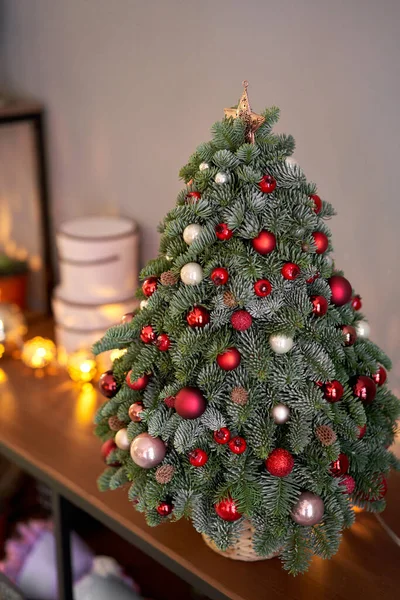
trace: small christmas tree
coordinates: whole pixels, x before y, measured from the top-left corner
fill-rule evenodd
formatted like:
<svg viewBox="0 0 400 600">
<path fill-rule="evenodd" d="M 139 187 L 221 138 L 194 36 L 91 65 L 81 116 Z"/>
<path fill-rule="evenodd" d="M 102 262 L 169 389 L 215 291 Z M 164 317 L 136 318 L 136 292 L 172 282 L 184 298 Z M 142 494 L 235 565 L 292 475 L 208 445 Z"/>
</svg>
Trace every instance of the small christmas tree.
<svg viewBox="0 0 400 600">
<path fill-rule="evenodd" d="M 293 137 L 271 133 L 280 111 L 271 107 L 260 116 L 250 110 L 246 87 L 237 108 L 225 109 L 225 119 L 212 127 L 213 140 L 199 146 L 180 173 L 186 185 L 161 226 L 160 254 L 142 270 L 141 311 L 125 316 L 121 325 L 111 328 L 95 347 L 97 353 L 116 348 L 127 350 L 101 378 L 100 387 L 109 400 L 97 411 L 97 434 L 104 441 L 103 454 L 109 466 L 99 480 L 101 490 L 114 489 L 130 481 L 129 498 L 152 526 L 185 516 L 222 551 L 236 543 L 243 528 L 251 526 L 254 558 L 279 553 L 285 568 L 294 574 L 305 571 L 313 553 L 327 559 L 337 552 L 342 530 L 354 522 L 353 504 L 375 512 L 385 509 L 386 475 L 397 461 L 387 448 L 393 440 L 400 403 L 384 385 L 391 362 L 369 338 L 369 327 L 360 312 L 361 300 L 328 255 L 332 249 L 326 220 L 334 214 L 332 206 L 318 195 L 315 185 L 307 181 L 301 168 L 289 157 L 294 149 Z"/>
</svg>

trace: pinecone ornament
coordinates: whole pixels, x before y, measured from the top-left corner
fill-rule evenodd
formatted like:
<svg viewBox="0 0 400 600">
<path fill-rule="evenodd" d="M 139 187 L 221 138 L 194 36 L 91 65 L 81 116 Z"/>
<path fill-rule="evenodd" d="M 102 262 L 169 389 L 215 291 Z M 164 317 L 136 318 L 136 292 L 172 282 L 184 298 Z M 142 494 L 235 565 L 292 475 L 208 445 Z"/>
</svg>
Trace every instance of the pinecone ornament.
<svg viewBox="0 0 400 600">
<path fill-rule="evenodd" d="M 317 437 L 323 446 L 330 446 L 336 441 L 337 437 L 336 433 L 332 429 L 330 426 L 325 425 L 321 425 L 316 428 L 315 433 Z"/>
<path fill-rule="evenodd" d="M 163 465 L 159 467 L 158 467 L 155 474 L 156 481 L 160 484 L 166 484 L 170 482 L 173 476 L 175 471 L 175 467 L 172 465 Z"/>
<path fill-rule="evenodd" d="M 233 293 L 230 291 L 225 291 L 223 295 L 223 301 L 224 305 L 228 307 L 233 308 L 238 305 L 235 297 Z"/>
<path fill-rule="evenodd" d="M 160 281 L 162 285 L 167 286 L 171 286 L 176 284 L 178 280 L 177 276 L 170 270 L 169 271 L 163 272 L 160 277 Z"/>
<path fill-rule="evenodd" d="M 231 394 L 231 398 L 232 402 L 238 405 L 242 406 L 246 404 L 248 400 L 248 392 L 242 387 L 236 387 L 232 390 Z"/>
<path fill-rule="evenodd" d="M 108 424 L 111 430 L 114 431 L 118 431 L 123 428 L 125 427 L 125 423 L 122 421 L 116 416 L 111 416 L 108 420 Z"/>
</svg>

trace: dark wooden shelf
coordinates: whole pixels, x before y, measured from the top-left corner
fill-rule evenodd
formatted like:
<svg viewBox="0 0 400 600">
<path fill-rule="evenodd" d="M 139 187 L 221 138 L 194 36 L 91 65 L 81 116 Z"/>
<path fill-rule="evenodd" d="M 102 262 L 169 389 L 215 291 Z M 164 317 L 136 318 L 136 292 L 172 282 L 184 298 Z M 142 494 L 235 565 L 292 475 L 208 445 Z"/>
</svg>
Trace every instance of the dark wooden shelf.
<svg viewBox="0 0 400 600">
<path fill-rule="evenodd" d="M 118 534 L 212 598 L 237 600 L 278 599 L 305 600 L 311 598 L 330 600 L 347 600 L 359 595 L 365 600 L 374 600 L 378 597 L 393 599 L 398 597 L 398 567 L 400 563 L 400 550 L 372 514 L 358 514 L 356 524 L 344 534 L 339 553 L 330 562 L 314 558 L 308 574 L 294 578 L 282 570 L 278 559 L 253 563 L 238 562 L 223 558 L 210 550 L 188 522 L 169 523 L 156 528 L 148 528 L 142 515 L 136 512 L 127 500 L 126 489 L 102 494 L 97 490 L 96 479 L 104 467 L 100 458 L 100 444 L 93 434 L 93 416 L 102 399 L 98 396 L 92 401 L 79 398 L 78 390 L 61 369 L 59 373 L 38 379 L 19 361 L 3 359 L 2 366 L 8 377 L 8 381 L 0 385 L 0 452 L 49 485 L 67 500 L 90 514 Z M 384 515 L 385 522 L 400 535 L 400 516 L 396 515 L 400 492 L 400 477 L 395 473 L 389 480 L 388 507 Z"/>
</svg>

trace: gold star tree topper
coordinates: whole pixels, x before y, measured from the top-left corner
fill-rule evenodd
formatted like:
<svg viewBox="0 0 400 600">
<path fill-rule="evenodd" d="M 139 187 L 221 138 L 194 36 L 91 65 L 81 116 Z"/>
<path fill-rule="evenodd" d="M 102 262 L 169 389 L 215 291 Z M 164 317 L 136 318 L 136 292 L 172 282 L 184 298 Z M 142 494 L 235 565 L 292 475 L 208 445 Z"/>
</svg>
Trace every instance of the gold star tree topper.
<svg viewBox="0 0 400 600">
<path fill-rule="evenodd" d="M 257 130 L 266 119 L 262 116 L 252 112 L 250 105 L 247 91 L 248 83 L 247 81 L 243 81 L 243 85 L 244 89 L 237 107 L 231 108 L 225 108 L 224 111 L 225 117 L 239 118 L 244 121 L 246 127 L 245 132 L 245 138 L 250 143 L 254 143 L 255 138 L 254 135 Z"/>
</svg>

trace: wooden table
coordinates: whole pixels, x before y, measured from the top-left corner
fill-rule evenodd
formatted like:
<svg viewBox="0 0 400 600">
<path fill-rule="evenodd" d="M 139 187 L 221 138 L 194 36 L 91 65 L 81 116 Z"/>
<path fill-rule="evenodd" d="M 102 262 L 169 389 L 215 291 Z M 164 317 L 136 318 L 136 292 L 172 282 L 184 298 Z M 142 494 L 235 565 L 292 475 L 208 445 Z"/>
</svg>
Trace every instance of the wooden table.
<svg viewBox="0 0 400 600">
<path fill-rule="evenodd" d="M 64 583 L 60 583 L 60 600 L 68 600 L 72 597 L 68 582 L 68 567 L 65 560 L 69 550 L 67 533 L 70 525 L 66 508 L 71 503 L 90 514 L 134 545 L 199 589 L 212 599 L 253 600 L 311 600 L 349 600 L 354 598 L 394 600 L 399 597 L 398 584 L 400 561 L 400 549 L 372 514 L 359 514 L 355 526 L 344 533 L 339 553 L 332 561 L 325 561 L 315 558 L 308 573 L 294 578 L 282 570 L 278 559 L 253 563 L 243 563 L 223 558 L 210 550 L 188 522 L 182 521 L 153 528 L 147 526 L 142 515 L 136 512 L 129 503 L 125 491 L 101 493 L 96 488 L 96 478 L 104 468 L 100 456 L 100 443 L 92 434 L 92 420 L 97 407 L 103 400 L 98 396 L 80 396 L 76 388 L 63 371 L 38 380 L 21 362 L 2 359 L 2 366 L 9 380 L 0 384 L 0 452 L 51 487 L 54 492 L 55 521 L 58 528 L 58 547 L 59 567 Z M 390 477 L 387 509 L 384 514 L 385 522 L 400 535 L 400 516 L 395 515 L 400 497 L 400 477 L 396 474 Z"/>
</svg>

